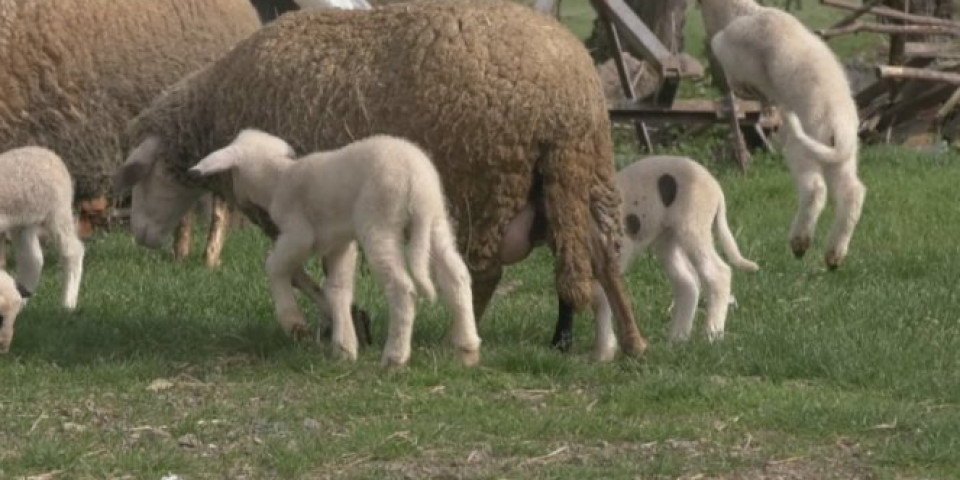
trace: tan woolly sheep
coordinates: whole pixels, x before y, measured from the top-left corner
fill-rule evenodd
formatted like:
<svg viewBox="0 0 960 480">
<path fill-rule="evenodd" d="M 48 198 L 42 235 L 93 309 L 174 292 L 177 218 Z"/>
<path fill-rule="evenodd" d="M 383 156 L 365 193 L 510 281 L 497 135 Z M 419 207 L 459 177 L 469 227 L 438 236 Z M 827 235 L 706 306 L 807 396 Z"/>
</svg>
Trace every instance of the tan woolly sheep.
<svg viewBox="0 0 960 480">
<path fill-rule="evenodd" d="M 46 147 L 62 155 L 75 182 L 77 203 L 108 195 L 110 175 L 124 158 L 120 137 L 127 123 L 166 87 L 190 72 L 213 60 L 259 27 L 258 15 L 247 0 L 56 0 L 0 0 L 0 152 L 30 144 Z"/>
<path fill-rule="evenodd" d="M 189 171 L 204 176 L 230 171 L 235 196 L 266 210 L 280 231 L 266 264 L 278 318 L 288 330 L 304 323 L 292 286 L 293 276 L 314 252 L 320 255 L 327 270 L 323 291 L 332 314 L 332 342 L 336 352 L 347 359 L 356 360 L 358 343 L 350 313 L 359 243 L 377 280 L 382 284 L 390 307 L 390 324 L 381 364 L 389 368 L 402 367 L 408 361 L 415 310 L 415 285 L 431 302 L 436 294 L 430 271 L 439 279 L 440 293 L 453 313 L 451 339 L 465 365 L 475 365 L 479 359 L 480 340 L 474 321 L 469 271 L 456 250 L 456 241 L 447 213 L 439 176 L 425 152 L 406 140 L 383 135 L 372 136 L 336 149 L 294 158 L 293 149 L 282 139 L 258 130 L 246 129 L 229 145 L 208 155 Z M 409 268 L 403 251 L 405 242 Z"/>
<path fill-rule="evenodd" d="M 199 182 L 186 176 L 187 170 L 216 147 L 226 144 L 244 127 L 282 133 L 297 151 L 328 150 L 377 133 L 407 138 L 424 148 L 435 163 L 450 203 L 460 246 L 472 274 L 475 314 L 480 318 L 501 276 L 503 264 L 523 258 L 530 246 L 546 241 L 556 253 L 556 285 L 559 296 L 578 308 L 588 305 L 595 274 L 613 301 L 624 351 L 634 355 L 646 347 L 636 327 L 615 261 L 620 234 L 619 197 L 615 187 L 610 124 L 600 83 L 588 53 L 578 39 L 553 19 L 518 4 L 503 1 L 475 2 L 421 1 L 362 11 L 331 10 L 291 12 L 268 24 L 214 64 L 178 84 L 138 117 L 129 132 L 135 149 L 116 177 L 118 188 L 134 188 L 132 223 L 139 242 L 147 246 L 158 246 L 184 210 L 205 189 L 231 195 L 222 181 Z M 262 209 L 240 205 L 273 236 L 276 230 Z M 503 245 L 505 239 L 533 240 L 519 245 Z M 533 222 L 525 212 L 537 213 Z"/>
<path fill-rule="evenodd" d="M 798 192 L 799 205 L 790 230 L 790 246 L 797 257 L 803 256 L 811 244 L 818 218 L 823 210 L 828 192 L 834 201 L 834 221 L 827 239 L 826 264 L 832 269 L 838 267 L 847 255 L 850 241 L 860 217 L 866 189 L 857 176 L 858 132 L 859 124 L 858 113 L 844 69 L 829 47 L 792 15 L 776 8 L 759 6 L 752 0 L 699 0 L 711 47 L 731 86 L 756 90 L 768 101 L 779 108 L 784 119 L 783 152 Z"/>
</svg>

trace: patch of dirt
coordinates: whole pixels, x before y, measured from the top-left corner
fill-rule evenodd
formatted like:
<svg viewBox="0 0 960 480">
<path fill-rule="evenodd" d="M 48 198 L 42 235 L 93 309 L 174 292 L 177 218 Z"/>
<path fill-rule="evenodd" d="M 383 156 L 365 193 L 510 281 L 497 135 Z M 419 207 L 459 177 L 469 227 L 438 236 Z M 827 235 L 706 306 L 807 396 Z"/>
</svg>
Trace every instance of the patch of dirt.
<svg viewBox="0 0 960 480">
<path fill-rule="evenodd" d="M 543 454 L 527 457 L 517 456 L 497 457 L 489 446 L 480 446 L 465 455 L 441 450 L 422 450 L 417 457 L 397 460 L 378 460 L 369 455 L 357 454 L 334 464 L 324 466 L 314 478 L 329 479 L 376 476 L 410 479 L 429 478 L 442 479 L 484 478 L 505 476 L 518 478 L 537 476 L 536 472 L 548 468 L 567 466 L 601 467 L 607 465 L 628 463 L 638 465 L 637 478 L 676 478 L 688 480 L 778 480 L 835 479 L 873 479 L 863 457 L 869 453 L 860 452 L 857 445 L 839 440 L 835 446 L 822 448 L 797 457 L 765 458 L 759 441 L 748 436 L 740 445 L 726 446 L 702 440 L 674 439 L 644 443 L 609 443 L 581 444 L 559 443 L 546 445 Z M 642 466 L 654 464 L 664 455 L 679 455 L 688 460 L 689 467 L 680 477 L 653 475 L 642 472 Z M 706 473 L 717 468 L 703 467 L 721 461 L 728 466 L 731 460 L 746 465 L 720 474 Z"/>
</svg>

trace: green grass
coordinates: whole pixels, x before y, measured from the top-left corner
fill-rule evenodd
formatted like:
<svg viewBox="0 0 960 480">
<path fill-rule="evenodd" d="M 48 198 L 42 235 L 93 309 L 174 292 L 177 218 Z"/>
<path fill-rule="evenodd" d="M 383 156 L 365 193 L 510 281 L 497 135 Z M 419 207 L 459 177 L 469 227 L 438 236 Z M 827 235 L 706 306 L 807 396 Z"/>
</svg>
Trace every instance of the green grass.
<svg viewBox="0 0 960 480">
<path fill-rule="evenodd" d="M 0 358 L 0 478 L 13 479 L 60 471 L 54 478 L 159 478 L 171 472 L 185 479 L 348 478 L 754 478 L 960 478 L 960 300 L 956 284 L 960 269 L 955 194 L 960 175 L 957 157 L 924 155 L 893 149 L 867 149 L 862 155 L 862 176 L 870 191 L 848 263 L 835 273 L 824 270 L 820 243 L 801 261 L 791 256 L 785 239 L 795 199 L 788 174 L 778 158 L 760 157 L 745 177 L 730 166 L 707 162 L 726 189 L 732 227 L 745 254 L 761 263 L 761 272 L 735 274 L 734 289 L 740 306 L 730 312 L 726 341 L 714 346 L 702 340 L 702 312 L 693 342 L 671 347 L 665 341 L 669 290 L 655 261 L 642 259 L 628 281 L 641 329 L 653 342 L 647 356 L 600 365 L 588 362 L 592 330 L 588 318 L 577 319 L 575 351 L 567 356 L 547 349 L 556 311 L 549 254 L 542 251 L 509 271 L 504 281 L 515 288 L 496 299 L 482 323 L 483 363 L 476 370 L 459 367 L 442 339 L 446 316 L 441 306 L 421 305 L 417 321 L 412 362 L 407 371 L 390 374 L 378 369 L 379 347 L 365 349 L 355 364 L 330 360 L 320 345 L 294 345 L 282 336 L 274 319 L 261 263 L 268 244 L 252 229 L 230 235 L 222 269 L 207 271 L 197 258 L 178 265 L 165 253 L 139 249 L 120 231 L 90 241 L 79 312 L 70 315 L 58 309 L 59 285 L 55 255 L 50 254 L 39 293 L 21 316 L 11 353 Z M 377 342 L 385 336 L 384 301 L 367 274 L 361 275 L 357 301 L 372 311 Z"/>
</svg>

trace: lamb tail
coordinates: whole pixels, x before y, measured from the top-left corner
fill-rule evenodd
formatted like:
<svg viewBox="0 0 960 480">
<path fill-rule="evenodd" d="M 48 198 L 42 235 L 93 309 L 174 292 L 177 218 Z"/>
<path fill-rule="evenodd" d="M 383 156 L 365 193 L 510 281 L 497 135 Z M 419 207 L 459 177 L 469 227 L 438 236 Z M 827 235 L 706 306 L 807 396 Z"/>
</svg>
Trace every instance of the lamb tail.
<svg viewBox="0 0 960 480">
<path fill-rule="evenodd" d="M 735 267 L 742 270 L 751 272 L 759 270 L 759 266 L 754 262 L 743 257 L 732 234 L 727 221 L 726 212 L 725 200 L 721 193 L 718 210 L 714 220 L 714 226 L 720 243 L 725 255 L 730 263 Z"/>
<path fill-rule="evenodd" d="M 814 156 L 821 161 L 829 163 L 840 163 L 844 161 L 852 155 L 856 144 L 850 144 L 846 142 L 843 135 L 837 135 L 837 145 L 834 147 L 829 146 L 811 137 L 806 133 L 798 116 L 792 111 L 783 110 L 781 114 L 784 121 L 784 125 L 803 146 L 806 149 Z"/>
<path fill-rule="evenodd" d="M 436 298 L 436 289 L 430 277 L 431 242 L 434 225 L 433 219 L 426 216 L 414 209 L 411 220 L 410 229 L 410 240 L 408 248 L 408 256 L 411 276 L 422 294 L 432 303 Z"/>
</svg>

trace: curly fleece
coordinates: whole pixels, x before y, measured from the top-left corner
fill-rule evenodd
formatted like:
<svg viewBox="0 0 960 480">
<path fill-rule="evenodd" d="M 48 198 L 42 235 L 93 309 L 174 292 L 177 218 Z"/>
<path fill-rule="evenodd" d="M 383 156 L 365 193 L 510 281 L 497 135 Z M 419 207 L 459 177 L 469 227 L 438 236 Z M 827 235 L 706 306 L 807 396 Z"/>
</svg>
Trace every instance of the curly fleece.
<svg viewBox="0 0 960 480">
<path fill-rule="evenodd" d="M 26 145 L 44 146 L 58 153 L 63 159 L 75 180 L 78 199 L 89 198 L 108 191 L 110 174 L 122 163 L 121 136 L 125 125 L 160 92 L 186 74 L 212 61 L 260 26 L 257 14 L 247 0 L 0 0 L 0 152 Z"/>
<path fill-rule="evenodd" d="M 537 176 L 542 178 L 545 210 L 556 255 L 557 291 L 563 299 L 581 308 L 589 302 L 592 276 L 588 240 L 592 220 L 596 221 L 609 250 L 620 237 L 619 196 L 615 188 L 609 121 L 600 82 L 585 48 L 568 30 L 554 20 L 516 3 L 498 1 L 458 2 L 428 0 L 387 6 L 370 11 L 303 11 L 287 13 L 240 44 L 226 56 L 170 90 L 139 117 L 131 129 L 130 146 L 153 134 L 161 135 L 167 145 L 161 160 L 185 183 L 197 182 L 184 174 L 199 158 L 226 144 L 243 128 L 256 128 L 282 136 L 301 153 L 338 147 L 357 139 L 379 133 L 408 138 L 425 149 L 436 163 L 457 229 L 459 246 L 473 275 L 499 268 L 499 245 L 506 225 L 529 199 Z M 213 181 L 204 185 L 225 196 L 231 195 L 221 182 Z"/>
</svg>

